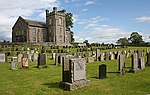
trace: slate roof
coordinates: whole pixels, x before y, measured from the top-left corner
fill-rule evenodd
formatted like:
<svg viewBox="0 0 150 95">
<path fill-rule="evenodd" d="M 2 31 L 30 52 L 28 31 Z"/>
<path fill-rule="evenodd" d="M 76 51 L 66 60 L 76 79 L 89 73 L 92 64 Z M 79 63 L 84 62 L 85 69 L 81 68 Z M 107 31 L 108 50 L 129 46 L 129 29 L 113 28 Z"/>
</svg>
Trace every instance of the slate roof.
<svg viewBox="0 0 150 95">
<path fill-rule="evenodd" d="M 28 23 L 29 26 L 41 27 L 45 28 L 46 27 L 46 23 L 45 22 L 37 21 L 27 19 L 23 19 Z"/>
</svg>

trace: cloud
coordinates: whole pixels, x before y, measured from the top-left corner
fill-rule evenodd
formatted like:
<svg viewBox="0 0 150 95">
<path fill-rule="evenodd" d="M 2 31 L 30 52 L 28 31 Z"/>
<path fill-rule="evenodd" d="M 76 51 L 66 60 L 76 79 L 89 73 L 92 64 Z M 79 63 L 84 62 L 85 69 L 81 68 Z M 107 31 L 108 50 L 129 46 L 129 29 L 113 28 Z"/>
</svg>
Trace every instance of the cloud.
<svg viewBox="0 0 150 95">
<path fill-rule="evenodd" d="M 85 8 L 80 11 L 84 12 L 89 10 Z"/>
<path fill-rule="evenodd" d="M 75 39 L 77 42 L 84 42 L 82 41 L 87 40 L 91 43 L 97 43 L 95 42 L 102 43 L 113 43 L 115 44 L 118 39 L 122 37 L 129 37 L 127 36 L 131 33 L 126 31 L 125 31 L 119 28 L 110 27 L 110 26 L 105 27 L 101 26 L 96 26 L 98 27 L 95 27 L 91 30 L 87 30 L 83 32 L 78 32 L 80 33 L 76 34 Z"/>
<path fill-rule="evenodd" d="M 98 16 L 95 17 L 90 19 L 82 19 L 77 22 L 77 24 L 85 24 L 98 23 L 102 21 L 105 21 L 111 19 L 109 18 Z"/>
<path fill-rule="evenodd" d="M 59 6 L 59 2 L 56 0 L 25 0 L 27 1 L 19 0 L 1 0 L 0 7 L 0 19 L 1 17 L 0 24 L 0 41 L 5 39 L 6 40 L 10 40 L 11 38 L 11 29 L 15 22 L 19 16 L 22 16 L 26 18 L 29 18 L 35 15 L 40 17 L 44 17 L 45 8 L 46 9 L 52 9 L 52 7 L 57 6 Z"/>
<path fill-rule="evenodd" d="M 92 1 L 88 1 L 83 5 L 91 5 L 96 3 Z"/>
<path fill-rule="evenodd" d="M 66 2 L 64 3 L 69 3 L 70 1 L 74 2 L 79 0 L 63 0 Z"/>
<path fill-rule="evenodd" d="M 143 17 L 136 18 L 137 21 L 142 22 L 150 22 L 150 17 L 143 16 Z"/>
<path fill-rule="evenodd" d="M 79 19 L 78 20 L 78 15 L 75 15 L 74 13 L 73 18 L 73 23 L 77 22 Z"/>
<path fill-rule="evenodd" d="M 76 35 L 75 37 L 75 41 L 80 42 L 84 42 L 82 41 L 87 40 L 91 43 L 97 43 L 95 42 L 104 43 L 113 43 L 115 44 L 118 39 L 122 37 L 129 37 L 127 36 L 131 33 L 120 28 L 112 27 L 111 25 L 103 24 L 104 22 L 106 23 L 110 18 L 103 17 L 99 16 L 94 17 L 89 19 L 81 19 L 77 21 L 77 24 L 82 25 L 84 26 L 83 31 L 81 28 L 78 33 L 74 34 Z"/>
</svg>

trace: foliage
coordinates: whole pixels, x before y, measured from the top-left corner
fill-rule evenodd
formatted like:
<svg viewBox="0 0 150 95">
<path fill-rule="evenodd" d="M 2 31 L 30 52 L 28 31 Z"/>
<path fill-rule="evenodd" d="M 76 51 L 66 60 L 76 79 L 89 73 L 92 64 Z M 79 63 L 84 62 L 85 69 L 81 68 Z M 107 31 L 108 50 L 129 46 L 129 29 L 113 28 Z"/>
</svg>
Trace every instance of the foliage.
<svg viewBox="0 0 150 95">
<path fill-rule="evenodd" d="M 139 32 L 132 32 L 129 39 L 128 39 L 131 43 L 133 45 L 140 45 L 144 44 L 144 42 L 141 35 L 139 34 L 137 33 Z"/>
<path fill-rule="evenodd" d="M 75 41 L 74 37 L 74 33 L 71 31 L 70 30 L 71 38 L 71 42 L 74 42 Z"/>
<path fill-rule="evenodd" d="M 129 45 L 129 42 L 127 38 L 125 37 L 126 38 L 122 38 L 118 39 L 116 43 L 119 45 Z"/>
<path fill-rule="evenodd" d="M 73 14 L 71 13 L 66 13 L 66 28 L 73 28 Z"/>
</svg>

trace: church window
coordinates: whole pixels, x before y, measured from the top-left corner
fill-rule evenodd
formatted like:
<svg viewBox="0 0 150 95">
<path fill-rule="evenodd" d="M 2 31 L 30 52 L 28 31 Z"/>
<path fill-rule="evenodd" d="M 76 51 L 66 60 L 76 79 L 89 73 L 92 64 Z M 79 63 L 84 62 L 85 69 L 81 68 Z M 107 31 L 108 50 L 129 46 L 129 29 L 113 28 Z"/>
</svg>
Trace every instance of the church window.
<svg viewBox="0 0 150 95">
<path fill-rule="evenodd" d="M 32 34 L 35 35 L 36 35 L 36 29 L 34 27 L 32 30 Z"/>
<path fill-rule="evenodd" d="M 24 31 L 23 29 L 21 35 L 24 35 Z"/>
<path fill-rule="evenodd" d="M 33 41 L 36 41 L 36 37 L 33 37 Z"/>
<path fill-rule="evenodd" d="M 49 20 L 49 24 L 51 25 L 52 24 L 52 20 L 50 18 Z"/>
<path fill-rule="evenodd" d="M 59 25 L 62 25 L 62 18 L 59 18 Z"/>
</svg>

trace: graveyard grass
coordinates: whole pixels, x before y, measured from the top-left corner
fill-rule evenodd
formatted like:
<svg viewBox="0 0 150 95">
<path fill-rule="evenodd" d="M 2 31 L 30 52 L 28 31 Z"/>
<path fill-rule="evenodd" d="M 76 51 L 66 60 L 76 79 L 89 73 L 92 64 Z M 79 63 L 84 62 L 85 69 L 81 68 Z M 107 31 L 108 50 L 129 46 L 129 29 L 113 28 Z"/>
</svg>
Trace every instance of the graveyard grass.
<svg viewBox="0 0 150 95">
<path fill-rule="evenodd" d="M 62 79 L 62 67 L 53 65 L 55 61 L 49 60 L 47 62 L 47 68 L 42 68 L 40 69 L 36 68 L 37 63 L 33 62 L 29 62 L 29 69 L 21 69 L 21 63 L 18 64 L 18 70 L 9 70 L 10 66 L 10 64 L 0 64 L 0 95 L 78 95 L 128 95 L 143 95 L 150 94 L 150 66 L 146 66 L 146 68 L 136 73 L 128 73 L 130 72 L 125 73 L 125 75 L 121 75 L 117 73 L 118 69 L 118 61 L 116 60 L 112 60 L 101 62 L 86 63 L 86 73 L 87 79 L 91 81 L 91 82 L 90 86 L 86 87 L 73 91 L 64 91 L 59 85 Z M 100 64 L 106 64 L 107 66 L 107 78 L 105 79 L 97 79 L 96 77 L 98 74 L 98 68 Z M 131 59 L 129 58 L 125 60 L 126 64 L 126 70 L 129 71 L 129 70 L 131 66 Z M 146 61 L 146 56 L 145 59 Z"/>
</svg>

